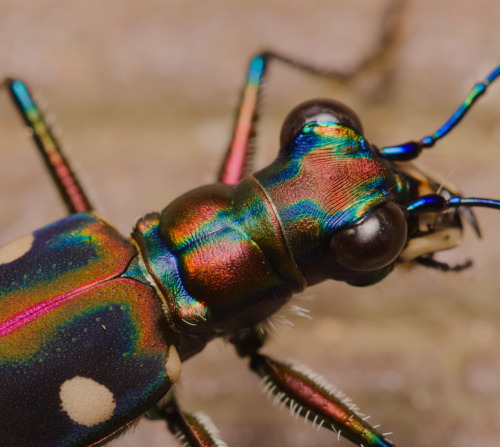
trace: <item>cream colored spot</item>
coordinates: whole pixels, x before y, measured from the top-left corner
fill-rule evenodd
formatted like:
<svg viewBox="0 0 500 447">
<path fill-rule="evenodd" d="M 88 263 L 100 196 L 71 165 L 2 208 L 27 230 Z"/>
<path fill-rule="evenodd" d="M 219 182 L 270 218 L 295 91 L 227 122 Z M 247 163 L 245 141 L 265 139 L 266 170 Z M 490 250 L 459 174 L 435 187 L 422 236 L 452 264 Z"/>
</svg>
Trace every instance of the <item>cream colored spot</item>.
<svg viewBox="0 0 500 447">
<path fill-rule="evenodd" d="M 0 265 L 12 262 L 21 257 L 31 249 L 34 239 L 33 234 L 28 234 L 11 242 L 0 248 Z"/>
<path fill-rule="evenodd" d="M 60 389 L 60 397 L 62 408 L 75 423 L 89 427 L 105 422 L 111 418 L 116 407 L 116 403 L 112 392 L 105 386 L 89 378 L 77 376 L 63 383 Z"/>
<path fill-rule="evenodd" d="M 169 349 L 168 357 L 166 367 L 167 374 L 172 383 L 176 382 L 180 375 L 181 371 L 181 362 L 176 348 L 172 345 Z"/>
</svg>

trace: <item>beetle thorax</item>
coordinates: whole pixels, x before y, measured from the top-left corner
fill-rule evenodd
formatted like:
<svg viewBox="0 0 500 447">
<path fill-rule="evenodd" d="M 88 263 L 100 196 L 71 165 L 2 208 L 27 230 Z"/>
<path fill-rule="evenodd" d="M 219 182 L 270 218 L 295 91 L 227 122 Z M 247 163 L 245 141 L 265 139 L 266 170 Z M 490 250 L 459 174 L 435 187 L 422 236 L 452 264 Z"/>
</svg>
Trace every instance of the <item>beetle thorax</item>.
<svg viewBox="0 0 500 447">
<path fill-rule="evenodd" d="M 133 237 L 140 241 L 141 251 L 149 270 L 168 304 L 170 317 L 177 329 L 184 329 L 192 333 L 214 333 L 225 332 L 257 324 L 278 310 L 290 297 L 292 293 L 303 289 L 303 280 L 291 260 L 277 223 L 273 222 L 272 211 L 259 194 L 259 189 L 250 181 L 244 181 L 235 188 L 220 184 L 205 186 L 186 193 L 171 204 L 160 214 L 146 216 L 150 221 L 147 225 L 140 220 Z"/>
</svg>

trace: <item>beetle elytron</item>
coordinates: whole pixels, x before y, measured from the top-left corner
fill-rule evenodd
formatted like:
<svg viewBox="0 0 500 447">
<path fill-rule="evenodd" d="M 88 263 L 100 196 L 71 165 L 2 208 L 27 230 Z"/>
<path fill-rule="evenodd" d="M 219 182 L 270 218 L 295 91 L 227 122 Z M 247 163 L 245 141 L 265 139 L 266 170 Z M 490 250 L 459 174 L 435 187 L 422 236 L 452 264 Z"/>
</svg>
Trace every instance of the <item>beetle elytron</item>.
<svg viewBox="0 0 500 447">
<path fill-rule="evenodd" d="M 449 266 L 433 259 L 433 253 L 459 245 L 463 217 L 477 227 L 469 206 L 500 208 L 500 201 L 461 197 L 453 188 L 440 185 L 409 162 L 449 132 L 500 73 L 500 65 L 475 86 L 463 104 L 437 132 L 417 142 L 379 148 L 365 141 L 360 121 L 349 108 L 331 100 L 311 100 L 294 109 L 286 119 L 281 132 L 281 148 L 276 161 L 259 171 L 249 175 L 250 139 L 255 126 L 261 84 L 267 64 L 272 58 L 304 67 L 270 51 L 252 59 L 231 144 L 215 184 L 200 187 L 176 199 L 160 213 L 151 213 L 139 219 L 129 240 L 97 216 L 26 86 L 19 80 L 7 79 L 3 82 L 20 111 L 67 206 L 70 215 L 0 249 L 0 446 L 60 447 L 93 446 L 106 443 L 145 412 L 166 422 L 188 447 L 224 446 L 215 433 L 201 420 L 181 411 L 172 393 L 167 393 L 180 374 L 181 363 L 200 351 L 214 337 L 226 337 L 242 357 L 249 357 L 251 369 L 264 378 L 270 391 L 296 413 L 334 431 L 359 446 L 389 446 L 393 444 L 369 425 L 349 402 L 307 370 L 274 360 L 260 353 L 267 335 L 262 323 L 305 287 L 331 278 L 361 287 L 379 282 L 399 263 L 409 261 L 440 269 L 461 270 L 465 265 Z"/>
</svg>

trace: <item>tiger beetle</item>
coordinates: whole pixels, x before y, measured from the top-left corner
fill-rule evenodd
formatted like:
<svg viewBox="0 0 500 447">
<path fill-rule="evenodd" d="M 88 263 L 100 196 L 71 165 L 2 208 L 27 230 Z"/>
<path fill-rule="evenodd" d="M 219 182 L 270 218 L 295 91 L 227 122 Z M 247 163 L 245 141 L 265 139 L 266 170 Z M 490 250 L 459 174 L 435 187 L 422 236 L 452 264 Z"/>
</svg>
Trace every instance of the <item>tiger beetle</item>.
<svg viewBox="0 0 500 447">
<path fill-rule="evenodd" d="M 251 137 L 255 129 L 262 83 L 270 60 L 278 60 L 312 72 L 316 69 L 267 51 L 251 59 L 231 143 L 222 164 L 217 183 L 199 187 L 175 199 L 163 211 L 147 214 L 138 220 L 129 239 L 122 236 L 96 213 L 27 86 L 21 80 L 7 79 L 3 82 L 30 131 L 70 215 L 2 247 L 0 258 L 0 446 L 80 447 L 101 445 L 116 437 L 142 415 L 165 420 L 170 430 L 188 447 L 225 447 L 208 420 L 182 411 L 170 389 L 179 377 L 182 363 L 199 352 L 214 338 L 225 337 L 264 381 L 269 392 L 295 413 L 361 446 L 390 447 L 393 443 L 375 429 L 349 400 L 307 368 L 276 360 L 260 352 L 268 336 L 265 321 L 305 287 L 330 279 L 364 287 L 381 281 L 400 263 L 420 264 L 442 270 L 462 270 L 467 264 L 451 266 L 433 259 L 435 253 L 460 245 L 463 219 L 480 233 L 470 207 L 500 208 L 500 200 L 462 197 L 453 186 L 443 185 L 410 162 L 454 128 L 493 81 L 500 77 L 500 65 L 478 83 L 448 121 L 433 134 L 419 140 L 380 148 L 365 140 L 360 120 L 350 108 L 333 100 L 317 99 L 300 104 L 286 117 L 281 131 L 279 156 L 267 167 L 251 174 Z"/>
</svg>

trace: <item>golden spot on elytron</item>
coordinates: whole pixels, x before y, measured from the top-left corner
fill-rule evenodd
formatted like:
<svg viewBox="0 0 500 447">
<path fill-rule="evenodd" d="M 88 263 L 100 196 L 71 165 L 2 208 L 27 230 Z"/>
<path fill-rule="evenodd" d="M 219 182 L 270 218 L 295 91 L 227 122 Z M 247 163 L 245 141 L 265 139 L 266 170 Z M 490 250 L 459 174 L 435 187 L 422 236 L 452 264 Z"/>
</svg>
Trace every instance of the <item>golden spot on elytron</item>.
<svg viewBox="0 0 500 447">
<path fill-rule="evenodd" d="M 13 241 L 7 244 L 0 248 L 0 265 L 9 263 L 14 261 L 22 256 L 27 253 L 31 249 L 34 239 L 33 234 L 28 234 Z"/>
<path fill-rule="evenodd" d="M 109 420 L 112 416 L 116 407 L 116 404 L 113 393 L 105 386 L 89 378 L 76 376 L 63 383 L 60 389 L 61 408 L 65 411 L 72 421 L 85 426 L 90 427 Z"/>
<path fill-rule="evenodd" d="M 168 358 L 166 366 L 167 375 L 173 384 L 179 378 L 181 371 L 181 361 L 178 354 L 176 349 L 173 345 L 169 349 Z"/>
</svg>

